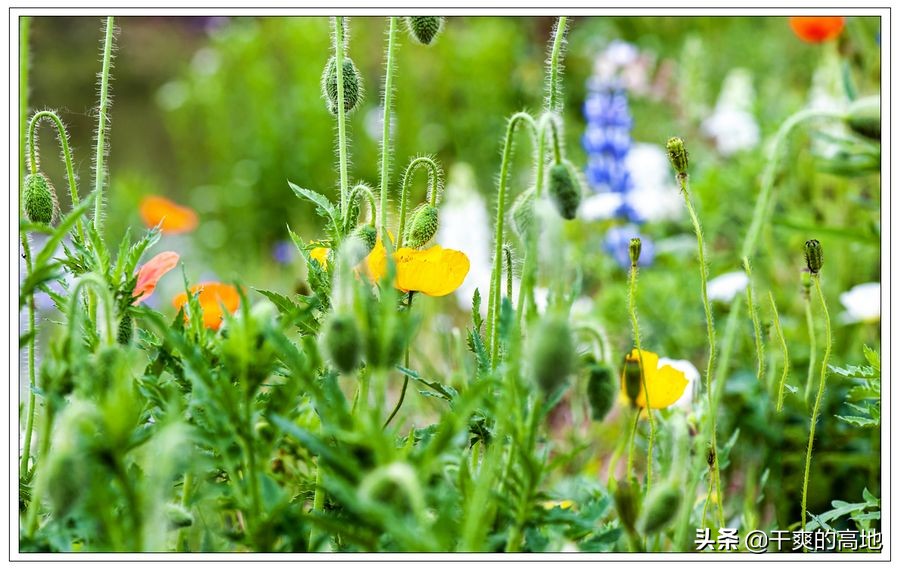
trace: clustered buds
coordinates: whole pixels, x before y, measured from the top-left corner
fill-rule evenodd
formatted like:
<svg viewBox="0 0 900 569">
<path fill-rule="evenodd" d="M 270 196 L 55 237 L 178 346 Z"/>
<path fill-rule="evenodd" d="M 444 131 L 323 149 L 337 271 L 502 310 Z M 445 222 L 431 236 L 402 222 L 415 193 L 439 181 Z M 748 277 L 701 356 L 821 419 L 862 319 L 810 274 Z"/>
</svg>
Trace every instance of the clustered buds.
<svg viewBox="0 0 900 569">
<path fill-rule="evenodd" d="M 640 258 L 642 246 L 642 242 L 640 238 L 636 237 L 630 240 L 629 247 L 629 255 L 632 268 L 637 267 Z"/>
<path fill-rule="evenodd" d="M 536 329 L 530 355 L 531 373 L 536 383 L 545 395 L 549 395 L 562 386 L 572 372 L 575 364 L 575 348 L 569 324 L 567 319 L 559 316 L 551 316 L 541 320 Z"/>
<path fill-rule="evenodd" d="M 406 18 L 406 22 L 411 36 L 415 41 L 424 45 L 430 45 L 443 28 L 443 17 L 433 16 L 411 16 Z"/>
<path fill-rule="evenodd" d="M 613 372 L 608 365 L 594 361 L 590 361 L 587 366 L 588 379 L 587 386 L 587 396 L 591 411 L 592 419 L 596 421 L 602 421 L 611 410 L 615 401 L 616 389 Z"/>
<path fill-rule="evenodd" d="M 352 59 L 345 55 L 343 59 L 342 72 L 344 111 L 348 113 L 355 109 L 361 97 L 362 92 L 360 75 Z M 328 102 L 329 111 L 333 114 L 337 114 L 338 105 L 337 74 L 336 58 L 332 56 L 326 65 L 322 80 L 323 92 Z"/>
<path fill-rule="evenodd" d="M 548 193 L 559 214 L 565 219 L 570 220 L 574 219 L 582 197 L 581 187 L 571 167 L 565 161 L 552 165 L 549 172 L 548 187 Z"/>
<path fill-rule="evenodd" d="M 59 209 L 56 193 L 50 181 L 41 172 L 26 175 L 24 182 L 23 193 L 23 208 L 29 220 L 36 223 L 52 224 L 57 217 Z"/>
<path fill-rule="evenodd" d="M 805 258 L 809 272 L 813 275 L 817 275 L 821 269 L 823 262 L 823 254 L 821 245 L 818 240 L 812 239 L 814 240 L 808 240 L 805 245 Z"/>
<path fill-rule="evenodd" d="M 361 349 L 360 335 L 353 317 L 348 314 L 334 313 L 326 324 L 323 336 L 324 349 L 329 358 L 338 370 L 344 373 L 350 373 L 359 365 Z"/>
<path fill-rule="evenodd" d="M 688 154 L 685 148 L 683 139 L 679 137 L 673 137 L 668 139 L 666 146 L 668 156 L 673 168 L 679 177 L 687 176 L 688 164 Z"/>
<path fill-rule="evenodd" d="M 438 229 L 438 208 L 428 203 L 423 203 L 413 211 L 412 215 L 404 240 L 405 245 L 411 248 L 419 248 L 423 246 L 434 237 Z"/>
</svg>

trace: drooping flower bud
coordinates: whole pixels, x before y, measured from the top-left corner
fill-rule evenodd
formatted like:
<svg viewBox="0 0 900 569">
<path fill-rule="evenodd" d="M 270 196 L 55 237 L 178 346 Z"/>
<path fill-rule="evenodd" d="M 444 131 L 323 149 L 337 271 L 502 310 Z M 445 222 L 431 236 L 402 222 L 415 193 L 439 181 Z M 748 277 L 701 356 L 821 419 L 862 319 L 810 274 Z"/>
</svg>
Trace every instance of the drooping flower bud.
<svg viewBox="0 0 900 569">
<path fill-rule="evenodd" d="M 414 40 L 424 45 L 430 45 L 442 29 L 443 25 L 443 17 L 433 16 L 411 16 L 406 18 L 406 22 L 411 36 Z"/>
<path fill-rule="evenodd" d="M 41 172 L 26 175 L 24 182 L 23 193 L 23 208 L 29 220 L 36 223 L 51 224 L 56 220 L 59 209 L 56 193 L 50 182 Z"/>
<path fill-rule="evenodd" d="M 511 215 L 515 232 L 523 240 L 534 223 L 534 213 L 535 191 L 534 187 L 529 189 L 519 194 L 511 206 Z"/>
<path fill-rule="evenodd" d="M 679 137 L 672 137 L 667 140 L 666 148 L 669 159 L 676 173 L 680 176 L 686 176 L 688 168 L 688 154 L 685 148 L 683 139 Z"/>
<path fill-rule="evenodd" d="M 427 202 L 414 209 L 411 219 L 404 238 L 404 245 L 414 249 L 420 248 L 433 238 L 438 229 L 438 209 Z"/>
<path fill-rule="evenodd" d="M 667 483 L 662 485 L 654 487 L 647 499 L 640 525 L 642 533 L 647 534 L 656 533 L 663 530 L 671 523 L 678 511 L 681 501 L 681 491 L 675 484 Z"/>
<path fill-rule="evenodd" d="M 345 56 L 343 60 L 343 71 L 342 75 L 344 112 L 348 113 L 355 109 L 361 97 L 362 89 L 360 75 L 354 63 L 349 57 Z M 322 80 L 323 92 L 328 102 L 328 109 L 333 114 L 337 114 L 338 102 L 336 57 L 332 56 L 326 65 Z"/>
<path fill-rule="evenodd" d="M 338 370 L 344 373 L 348 373 L 356 369 L 360 360 L 361 344 L 360 335 L 354 319 L 351 315 L 334 313 L 326 323 L 323 335 L 323 346 L 327 355 Z"/>
<path fill-rule="evenodd" d="M 880 96 L 871 96 L 855 100 L 849 106 L 847 114 L 847 124 L 852 130 L 861 135 L 877 141 L 881 141 L 881 127 Z"/>
<path fill-rule="evenodd" d="M 377 231 L 375 227 L 371 225 L 365 224 L 357 227 L 351 234 L 351 236 L 360 240 L 363 245 L 364 256 L 369 254 L 375 247 L 377 240 Z"/>
<path fill-rule="evenodd" d="M 622 382 L 624 383 L 626 394 L 630 401 L 632 406 L 636 406 L 636 402 L 641 393 L 642 387 L 641 362 L 635 351 L 626 355 L 622 373 Z"/>
<path fill-rule="evenodd" d="M 588 401 L 590 406 L 592 419 L 595 421 L 602 421 L 612 408 L 615 400 L 616 392 L 616 387 L 613 372 L 607 364 L 595 362 L 590 362 L 587 367 L 588 375 L 587 391 Z"/>
<path fill-rule="evenodd" d="M 555 164 L 550 168 L 548 182 L 548 193 L 558 212 L 564 219 L 571 220 L 575 218 L 582 196 L 581 188 L 576 176 L 567 162 Z"/>
<path fill-rule="evenodd" d="M 536 328 L 530 354 L 531 373 L 536 383 L 545 395 L 549 395 L 565 383 L 573 370 L 575 362 L 575 347 L 567 318 L 553 315 L 542 319 Z"/>
<path fill-rule="evenodd" d="M 823 254 L 821 245 L 818 240 L 812 239 L 814 240 L 808 240 L 805 245 L 805 257 L 808 269 L 812 275 L 816 275 L 820 271 L 823 264 Z"/>
<path fill-rule="evenodd" d="M 642 246 L 642 242 L 639 237 L 635 237 L 630 240 L 629 247 L 629 256 L 631 263 L 631 267 L 637 267 L 640 258 Z"/>
</svg>

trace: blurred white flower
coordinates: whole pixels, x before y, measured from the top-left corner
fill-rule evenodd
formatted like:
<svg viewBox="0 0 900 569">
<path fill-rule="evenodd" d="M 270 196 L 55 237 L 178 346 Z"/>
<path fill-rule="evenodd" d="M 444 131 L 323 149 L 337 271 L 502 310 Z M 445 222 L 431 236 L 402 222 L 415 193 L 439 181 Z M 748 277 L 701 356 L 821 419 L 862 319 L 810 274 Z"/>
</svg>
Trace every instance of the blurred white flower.
<svg viewBox="0 0 900 569">
<path fill-rule="evenodd" d="M 480 291 L 482 299 L 482 312 L 486 313 L 492 271 L 491 226 L 484 200 L 476 189 L 474 172 L 469 164 L 457 163 L 450 169 L 448 185 L 444 192 L 440 212 L 440 223 L 436 241 L 443 247 L 463 251 L 470 261 L 470 270 L 464 282 L 455 292 L 460 308 L 470 309 L 473 295 L 476 288 Z"/>
<path fill-rule="evenodd" d="M 741 271 L 735 271 L 720 275 L 712 279 L 708 283 L 708 296 L 711 301 L 719 301 L 725 303 L 731 302 L 735 295 L 746 289 L 748 285 L 749 280 L 745 272 Z"/>
<path fill-rule="evenodd" d="M 699 384 L 701 376 L 696 367 L 688 360 L 676 360 L 660 356 L 658 366 L 659 368 L 668 365 L 685 374 L 688 384 L 684 391 L 684 393 L 675 405 L 686 410 L 690 410 L 693 403 L 693 394 Z"/>
<path fill-rule="evenodd" d="M 848 291 L 840 295 L 840 301 L 846 310 L 839 318 L 846 323 L 868 322 L 868 323 L 880 321 L 880 304 L 881 298 L 880 283 L 872 282 L 855 286 Z"/>
<path fill-rule="evenodd" d="M 718 151 L 724 156 L 729 156 L 743 150 L 754 148 L 760 142 L 760 132 L 759 127 L 752 113 L 753 109 L 754 93 L 751 74 L 747 70 L 738 68 L 731 71 L 726 77 L 714 111 L 701 125 L 701 130 L 715 141 Z"/>
<path fill-rule="evenodd" d="M 578 216 L 587 221 L 597 221 L 613 218 L 624 202 L 622 194 L 613 192 L 604 192 L 590 195 L 583 201 L 578 210 Z"/>
<path fill-rule="evenodd" d="M 648 143 L 635 143 L 631 148 L 626 158 L 626 165 L 630 173 L 633 186 L 626 199 L 630 207 L 641 219 L 651 222 L 657 221 L 678 220 L 684 213 L 683 201 L 675 181 L 665 150 L 661 145 Z"/>
</svg>

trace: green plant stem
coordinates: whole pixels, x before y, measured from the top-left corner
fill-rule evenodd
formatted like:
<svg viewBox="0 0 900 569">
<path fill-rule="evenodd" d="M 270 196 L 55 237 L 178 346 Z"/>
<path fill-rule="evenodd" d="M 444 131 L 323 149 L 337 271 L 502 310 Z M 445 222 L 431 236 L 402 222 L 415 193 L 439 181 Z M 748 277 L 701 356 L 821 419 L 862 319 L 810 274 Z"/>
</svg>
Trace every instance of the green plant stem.
<svg viewBox="0 0 900 569">
<path fill-rule="evenodd" d="M 495 226 L 494 244 L 495 248 L 488 303 L 488 312 L 486 333 L 490 343 L 491 366 L 495 367 L 497 362 L 499 342 L 499 336 L 497 329 L 499 318 L 501 277 L 502 273 L 503 242 L 506 217 L 506 192 L 514 137 L 517 127 L 521 124 L 529 126 L 533 142 L 538 134 L 533 118 L 528 113 L 520 112 L 515 114 L 509 119 L 504 143 L 497 194 L 497 210 Z"/>
<path fill-rule="evenodd" d="M 313 506 L 312 511 L 320 513 L 323 511 L 325 498 L 324 491 L 324 475 L 321 455 L 316 462 L 316 476 Z M 314 552 L 315 543 L 319 541 L 320 529 L 314 523 L 310 531 L 308 546 L 308 551 Z"/>
<path fill-rule="evenodd" d="M 559 17 L 554 30 L 554 38 L 550 56 L 550 60 L 548 72 L 548 88 L 546 104 L 546 109 L 551 112 L 558 113 L 562 112 L 562 104 L 559 86 L 560 57 L 567 24 L 567 17 Z"/>
<path fill-rule="evenodd" d="M 607 362 L 608 352 L 609 354 L 608 341 L 604 334 L 594 327 L 587 325 L 575 327 L 574 332 L 582 332 L 591 337 L 596 348 L 598 348 L 598 361 L 603 362 Z"/>
<path fill-rule="evenodd" d="M 804 309 L 807 327 L 809 342 L 809 361 L 807 373 L 807 379 L 804 400 L 808 410 L 810 394 L 812 393 L 813 379 L 815 374 L 816 354 L 816 333 L 812 310 L 812 304 L 807 291 L 804 297 Z"/>
<path fill-rule="evenodd" d="M 715 486 L 717 511 L 720 527 L 724 527 L 724 516 L 719 479 L 718 451 L 716 437 L 717 407 L 712 384 L 716 353 L 716 343 L 714 323 L 708 295 L 708 266 L 705 259 L 705 247 L 701 225 L 691 200 L 687 175 L 679 174 L 677 178 L 679 182 L 683 198 L 690 217 L 697 240 L 698 254 L 698 262 L 700 266 L 701 296 L 706 319 L 709 350 L 706 373 L 706 381 L 709 422 L 709 437 L 710 445 L 714 452 L 711 481 Z"/>
<path fill-rule="evenodd" d="M 425 156 L 421 156 L 412 160 L 407 167 L 403 176 L 401 190 L 399 223 L 397 239 L 397 248 L 399 249 L 403 244 L 409 206 L 409 191 L 414 175 L 418 169 L 423 168 L 427 169 L 428 173 L 429 187 L 429 196 L 435 198 L 440 192 L 440 187 L 442 176 L 442 170 L 432 158 Z"/>
<path fill-rule="evenodd" d="M 105 173 L 105 160 L 106 150 L 105 145 L 106 129 L 108 120 L 109 90 L 109 80 L 111 63 L 114 26 L 114 17 L 110 16 L 106 21 L 106 25 L 101 76 L 99 106 L 95 156 L 95 199 L 94 228 L 98 233 L 102 233 L 103 213 L 103 192 Z"/>
<path fill-rule="evenodd" d="M 633 260 L 629 274 L 628 310 L 632 326 L 633 337 L 635 346 L 638 352 L 639 363 L 644 400 L 648 416 L 649 424 L 648 450 L 647 461 L 646 489 L 649 493 L 652 481 L 653 446 L 655 435 L 655 427 L 648 389 L 641 345 L 640 332 L 636 308 L 637 275 L 638 269 L 637 265 Z"/>
<path fill-rule="evenodd" d="M 82 289 L 86 287 L 92 288 L 102 301 L 104 313 L 106 343 L 110 346 L 115 344 L 116 329 L 113 325 L 114 304 L 110 292 L 102 278 L 92 272 L 82 276 L 72 288 L 68 310 L 68 342 L 74 342 L 75 330 L 78 319 L 78 297 Z"/>
<path fill-rule="evenodd" d="M 409 376 L 404 373 L 404 380 L 400 396 L 396 404 L 391 413 L 385 422 L 383 428 L 387 427 L 399 411 L 405 399 L 406 392 L 408 387 Z M 410 362 L 410 350 L 408 345 L 407 345 L 404 358 L 404 367 L 409 370 Z M 414 291 L 411 291 L 407 293 L 408 295 L 407 310 L 411 310 L 414 296 Z"/>
<path fill-rule="evenodd" d="M 395 34 L 397 17 L 391 16 L 388 20 L 388 33 L 386 55 L 383 112 L 383 125 L 381 151 L 380 189 L 379 228 L 383 236 L 387 234 L 387 198 L 389 185 L 391 150 L 390 128 L 391 124 L 392 84 Z"/>
<path fill-rule="evenodd" d="M 781 378 L 779 384 L 777 395 L 776 411 L 781 412 L 783 407 L 784 393 L 785 386 L 790 369 L 790 355 L 784 335 L 774 297 L 771 291 L 769 291 L 769 298 L 774 320 L 775 331 L 781 345 L 783 358 L 783 368 Z"/>
<path fill-rule="evenodd" d="M 191 470 L 187 470 L 183 477 L 181 503 L 182 508 L 186 510 L 188 509 L 189 498 L 193 481 L 193 474 Z M 176 550 L 180 552 L 189 552 L 188 535 L 188 528 L 180 528 L 178 531 Z"/>
<path fill-rule="evenodd" d="M 67 131 L 59 116 L 54 111 L 41 111 L 32 116 L 28 126 L 28 145 L 30 173 L 35 174 L 39 168 L 39 157 L 36 132 L 38 124 L 45 119 L 52 120 L 57 130 L 57 134 L 66 170 L 72 207 L 77 207 L 80 202 L 73 165 L 72 154 L 69 144 Z M 76 222 L 77 233 L 83 242 L 85 237 L 82 223 L 79 218 Z"/>
<path fill-rule="evenodd" d="M 742 261 L 743 267 L 748 279 L 746 292 L 748 312 L 750 316 L 753 325 L 757 362 L 757 379 L 762 382 L 765 367 L 764 360 L 764 346 L 758 312 L 756 305 L 753 299 L 753 286 L 751 266 L 748 258 L 744 257 Z"/>
<path fill-rule="evenodd" d="M 640 415 L 640 411 L 638 408 L 634 408 L 634 421 L 629 438 L 629 446 L 626 465 L 626 481 L 630 482 L 633 476 L 633 459 L 635 443 L 635 437 L 639 422 Z"/>
<path fill-rule="evenodd" d="M 37 459 L 38 464 L 43 464 L 45 458 L 49 450 L 54 416 L 54 408 L 51 401 L 47 400 L 43 419 L 42 430 L 39 437 L 39 445 Z M 25 529 L 25 535 L 30 538 L 38 528 L 38 519 L 44 486 L 40 484 L 36 484 L 33 488 L 32 498 L 26 514 Z"/>
<path fill-rule="evenodd" d="M 818 416 L 825 389 L 828 362 L 832 346 L 832 339 L 830 318 L 827 306 L 821 286 L 820 277 L 817 273 L 812 276 L 823 313 L 825 325 L 825 347 L 821 367 L 819 386 L 811 415 L 809 436 L 805 464 L 801 503 L 801 529 L 805 529 L 806 525 L 807 499 L 807 494 L 813 446 Z"/>
<path fill-rule="evenodd" d="M 121 456 L 115 456 L 113 462 L 113 467 L 116 478 L 124 494 L 128 512 L 133 525 L 132 531 L 133 535 L 133 551 L 140 552 L 143 550 L 143 534 L 141 506 L 140 500 L 138 494 L 136 493 Z"/>
<path fill-rule="evenodd" d="M 341 217 L 346 220 L 348 206 L 348 184 L 348 164 L 346 132 L 346 114 L 344 104 L 344 87 L 343 66 L 345 46 L 343 17 L 337 16 L 334 20 L 336 77 L 338 138 L 339 166 L 341 205 Z"/>
</svg>

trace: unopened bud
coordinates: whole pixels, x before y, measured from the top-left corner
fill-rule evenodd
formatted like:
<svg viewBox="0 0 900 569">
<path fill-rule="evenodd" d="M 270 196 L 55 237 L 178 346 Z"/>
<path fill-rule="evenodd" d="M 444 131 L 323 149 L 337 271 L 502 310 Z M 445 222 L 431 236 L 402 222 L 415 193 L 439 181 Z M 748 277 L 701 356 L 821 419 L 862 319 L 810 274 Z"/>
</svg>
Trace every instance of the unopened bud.
<svg viewBox="0 0 900 569">
<path fill-rule="evenodd" d="M 566 162 L 553 165 L 550 169 L 548 183 L 548 193 L 558 212 L 564 219 L 571 220 L 575 218 L 582 196 L 581 188 L 573 171 Z"/>
<path fill-rule="evenodd" d="M 855 132 L 866 137 L 877 141 L 881 141 L 881 124 L 880 101 L 879 96 L 870 96 L 853 101 L 849 106 L 847 114 L 847 125 Z"/>
<path fill-rule="evenodd" d="M 129 345 L 133 337 L 134 327 L 133 318 L 129 312 L 125 312 L 120 321 L 117 332 L 117 343 L 121 345 Z"/>
<path fill-rule="evenodd" d="M 587 365 L 588 374 L 587 395 L 591 411 L 591 416 L 594 421 L 602 421 L 612 408 L 615 400 L 616 392 L 616 388 L 612 369 L 607 365 L 602 363 L 592 362 Z"/>
<path fill-rule="evenodd" d="M 332 315 L 326 324 L 323 336 L 324 347 L 327 355 L 338 370 L 344 373 L 348 373 L 356 369 L 359 363 L 361 343 L 358 329 L 352 316 L 348 314 L 336 314 Z"/>
<path fill-rule="evenodd" d="M 823 254 L 821 245 L 818 240 L 812 239 L 814 240 L 808 240 L 805 245 L 805 257 L 808 269 L 812 275 L 816 275 L 821 270 L 823 263 Z"/>
<path fill-rule="evenodd" d="M 191 526 L 193 523 L 193 517 L 190 512 L 180 505 L 178 504 L 170 503 L 165 506 L 165 514 L 170 527 L 177 529 Z"/>
<path fill-rule="evenodd" d="M 640 258 L 641 253 L 642 243 L 641 239 L 636 237 L 631 239 L 629 245 L 629 255 L 632 267 L 636 267 Z"/>
<path fill-rule="evenodd" d="M 681 501 L 681 490 L 673 484 L 667 483 L 660 486 L 655 487 L 647 498 L 643 516 L 640 523 L 642 533 L 647 534 L 656 533 L 665 529 L 672 521 L 678 511 Z"/>
<path fill-rule="evenodd" d="M 443 17 L 431 16 L 412 16 L 406 18 L 406 23 L 412 38 L 423 45 L 430 45 L 441 30 L 443 26 Z"/>
<path fill-rule="evenodd" d="M 344 56 L 342 68 L 343 96 L 344 112 L 349 113 L 354 109 L 361 98 L 361 82 L 358 70 L 350 57 Z M 329 111 L 333 114 L 337 114 L 338 102 L 337 77 L 337 69 L 336 60 L 333 55 L 326 65 L 322 81 L 324 94 L 328 102 Z"/>
<path fill-rule="evenodd" d="M 615 505 L 621 524 L 628 530 L 633 531 L 639 514 L 640 505 L 637 486 L 632 480 L 620 480 L 613 495 Z"/>
<path fill-rule="evenodd" d="M 666 146 L 667 154 L 675 172 L 680 176 L 686 176 L 688 168 L 688 154 L 685 148 L 683 139 L 679 137 L 673 137 L 668 139 Z"/>
<path fill-rule="evenodd" d="M 519 194 L 511 207 L 511 215 L 515 232 L 523 240 L 534 223 L 534 213 L 535 191 L 534 187 L 529 189 Z"/>
<path fill-rule="evenodd" d="M 640 357 L 637 349 L 633 349 L 625 358 L 622 374 L 622 382 L 624 385 L 626 394 L 632 405 L 637 406 L 637 400 L 641 393 L 642 389 L 642 378 Z"/>
<path fill-rule="evenodd" d="M 575 348 L 567 318 L 556 316 L 551 316 L 541 320 L 536 329 L 530 354 L 531 372 L 535 381 L 544 394 L 548 395 L 564 384 L 573 370 L 575 359 Z"/>
<path fill-rule="evenodd" d="M 26 175 L 24 182 L 23 193 L 23 208 L 29 220 L 36 223 L 51 224 L 56 220 L 59 209 L 56 193 L 50 182 L 41 172 Z"/>
<path fill-rule="evenodd" d="M 405 246 L 415 249 L 419 248 L 423 246 L 434 237 L 438 229 L 439 217 L 437 208 L 428 203 L 424 203 L 415 209 L 412 215 L 404 240 Z"/>
</svg>

